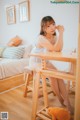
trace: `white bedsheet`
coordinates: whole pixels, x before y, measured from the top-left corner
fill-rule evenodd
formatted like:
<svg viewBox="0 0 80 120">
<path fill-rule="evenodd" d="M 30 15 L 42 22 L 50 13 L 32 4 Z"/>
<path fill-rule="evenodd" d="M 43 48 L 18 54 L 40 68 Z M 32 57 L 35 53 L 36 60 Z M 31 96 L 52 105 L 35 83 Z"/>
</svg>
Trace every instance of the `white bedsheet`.
<svg viewBox="0 0 80 120">
<path fill-rule="evenodd" d="M 0 58 L 0 79 L 1 79 L 12 76 L 16 75 L 20 73 L 23 73 L 24 69 L 24 67 L 28 65 L 29 61 L 29 59 L 28 58 L 16 59 L 12 59 Z"/>
</svg>

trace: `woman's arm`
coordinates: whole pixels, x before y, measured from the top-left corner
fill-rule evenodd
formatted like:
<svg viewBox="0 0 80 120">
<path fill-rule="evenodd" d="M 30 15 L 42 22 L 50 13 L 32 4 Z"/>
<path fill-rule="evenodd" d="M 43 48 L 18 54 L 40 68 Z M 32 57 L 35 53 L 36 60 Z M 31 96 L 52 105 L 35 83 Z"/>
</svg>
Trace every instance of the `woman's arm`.
<svg viewBox="0 0 80 120">
<path fill-rule="evenodd" d="M 54 45 L 54 51 L 58 51 L 58 52 L 62 50 L 63 46 L 63 37 L 64 27 L 59 25 L 58 27 L 57 25 L 57 29 L 59 33 L 57 41 Z"/>
</svg>

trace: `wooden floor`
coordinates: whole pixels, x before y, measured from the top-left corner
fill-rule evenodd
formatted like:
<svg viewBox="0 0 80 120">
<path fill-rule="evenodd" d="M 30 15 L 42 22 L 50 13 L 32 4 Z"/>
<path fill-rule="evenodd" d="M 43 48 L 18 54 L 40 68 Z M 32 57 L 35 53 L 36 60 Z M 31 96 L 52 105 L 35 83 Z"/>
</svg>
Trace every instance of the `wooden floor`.
<svg viewBox="0 0 80 120">
<path fill-rule="evenodd" d="M 27 98 L 24 98 L 23 95 L 24 86 L 22 86 L 14 90 L 12 90 L 6 93 L 0 94 L 0 112 L 8 112 L 9 116 L 9 120 L 31 120 L 31 114 L 32 106 L 31 108 L 32 104 L 32 96 L 31 92 L 29 93 L 28 94 Z M 50 106 L 57 106 L 62 107 L 58 100 L 56 96 L 55 96 L 52 94 L 54 93 L 50 94 L 49 95 Z M 74 106 L 74 100 L 75 102 L 74 98 L 74 94 L 71 94 L 69 95 L 72 106 Z M 43 97 L 42 97 L 40 98 L 39 99 L 39 107 L 38 109 L 42 108 L 43 104 L 44 106 L 43 101 Z"/>
</svg>

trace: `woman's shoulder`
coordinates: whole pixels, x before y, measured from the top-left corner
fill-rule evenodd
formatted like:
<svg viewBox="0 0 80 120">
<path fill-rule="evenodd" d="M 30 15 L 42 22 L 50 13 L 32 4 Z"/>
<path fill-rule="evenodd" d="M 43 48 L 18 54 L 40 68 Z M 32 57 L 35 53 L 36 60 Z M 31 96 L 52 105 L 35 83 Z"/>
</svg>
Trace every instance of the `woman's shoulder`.
<svg viewBox="0 0 80 120">
<path fill-rule="evenodd" d="M 46 40 L 45 36 L 41 35 L 38 36 L 38 41 L 45 41 Z"/>
<path fill-rule="evenodd" d="M 45 43 L 46 45 L 47 39 L 44 37 L 46 36 L 40 35 L 39 35 L 37 40 L 37 44 L 40 44 L 41 45 Z"/>
<path fill-rule="evenodd" d="M 44 39 L 46 38 L 42 35 L 39 35 L 38 38 L 40 39 Z"/>
</svg>

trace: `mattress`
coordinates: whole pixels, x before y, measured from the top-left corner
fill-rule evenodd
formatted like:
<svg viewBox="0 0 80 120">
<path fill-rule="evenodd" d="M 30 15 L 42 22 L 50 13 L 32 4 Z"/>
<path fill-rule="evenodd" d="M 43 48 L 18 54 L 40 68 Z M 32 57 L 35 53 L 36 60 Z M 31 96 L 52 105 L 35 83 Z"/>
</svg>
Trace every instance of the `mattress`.
<svg viewBox="0 0 80 120">
<path fill-rule="evenodd" d="M 24 69 L 24 67 L 28 65 L 29 61 L 29 58 L 16 59 L 12 59 L 0 58 L 0 80 L 1 80 L 8 77 L 13 76 L 18 74 L 23 73 Z"/>
</svg>

